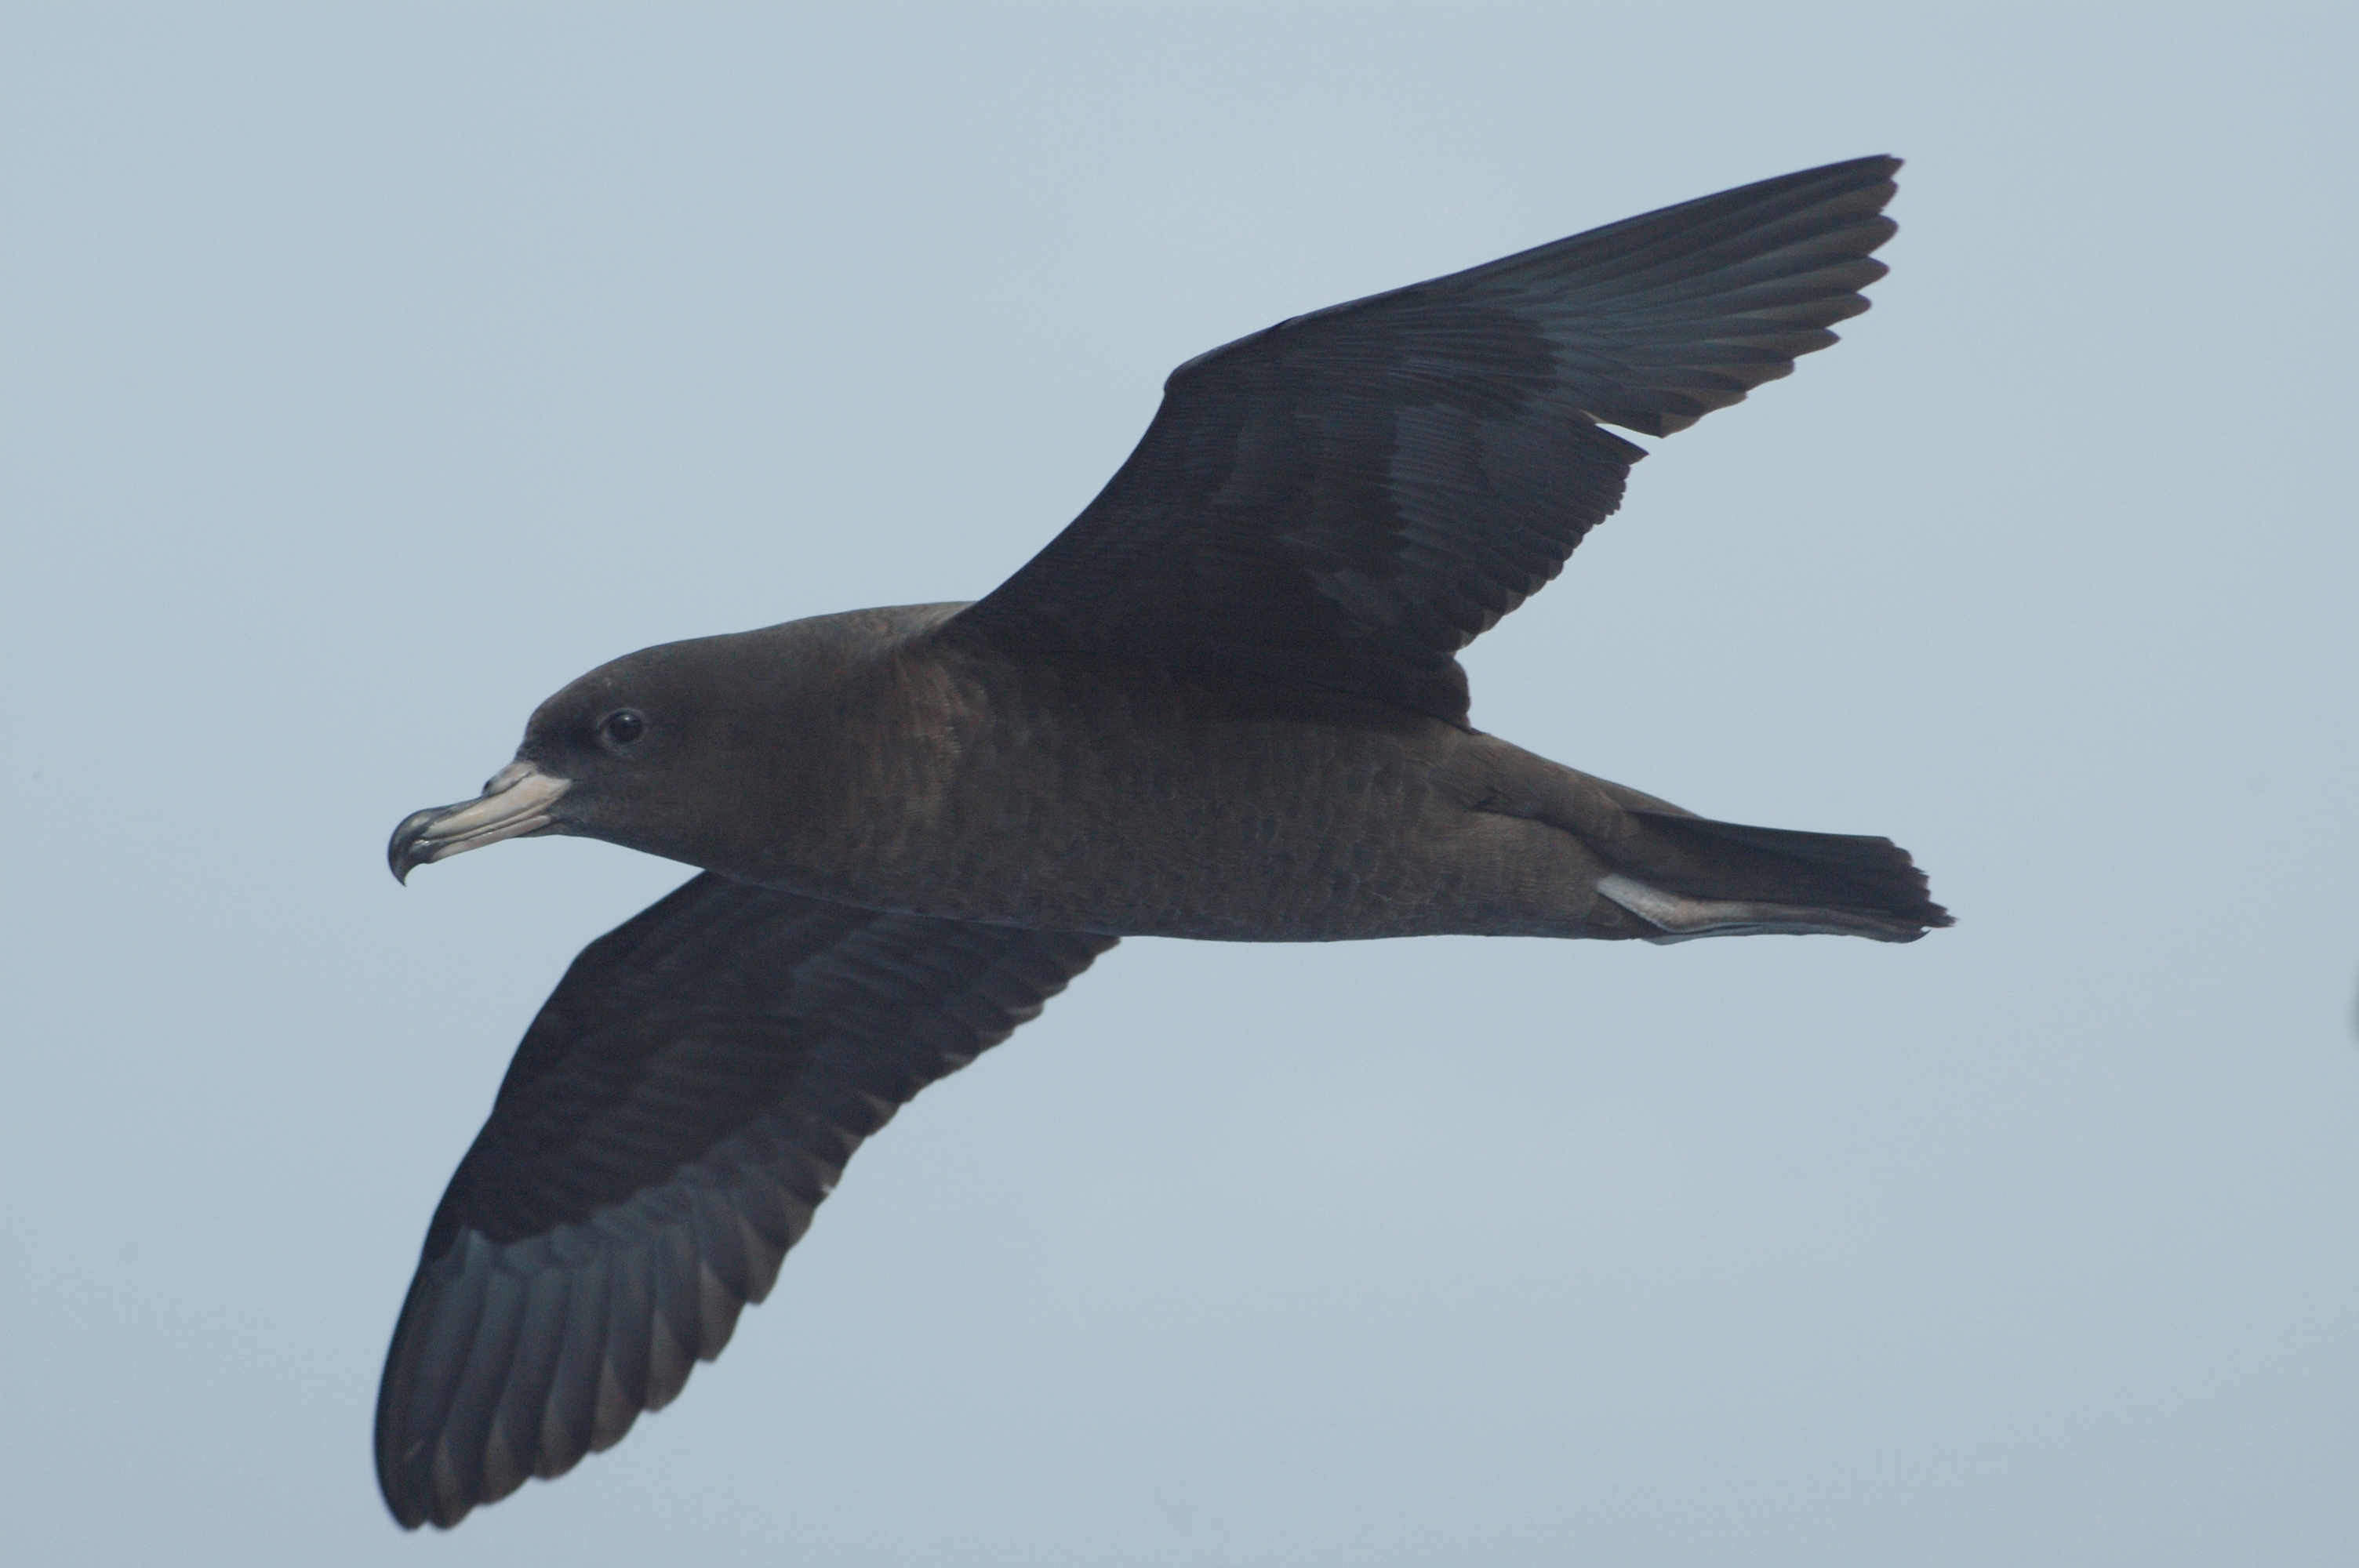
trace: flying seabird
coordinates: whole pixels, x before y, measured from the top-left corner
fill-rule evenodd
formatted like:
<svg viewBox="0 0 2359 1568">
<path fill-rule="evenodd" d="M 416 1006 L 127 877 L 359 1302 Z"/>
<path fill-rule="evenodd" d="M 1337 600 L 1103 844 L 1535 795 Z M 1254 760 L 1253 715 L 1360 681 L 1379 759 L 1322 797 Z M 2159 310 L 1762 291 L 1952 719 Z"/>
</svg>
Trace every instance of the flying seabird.
<svg viewBox="0 0 2359 1568">
<path fill-rule="evenodd" d="M 581 676 L 534 712 L 516 754 L 473 801 L 413 814 L 389 845 L 395 874 L 512 837 L 579 834 L 686 862 L 701 874 L 582 952 L 535 1020 L 432 1220 L 384 1370 L 375 1433 L 379 1482 L 400 1523 L 441 1525 L 611 1445 L 723 1348 L 745 1303 L 760 1301 L 855 1148 L 922 1088 L 1006 1038 L 1123 935 L 1308 942 L 1454 933 L 1679 941 L 1756 933 L 1833 933 L 1901 943 L 1950 922 L 1907 854 L 1887 839 L 1735 826 L 1560 765 L 1472 728 L 1459 651 L 1555 577 L 1584 533 L 1616 509 L 1639 448 L 1600 427 L 1669 436 L 1837 341 L 1828 327 L 1866 308 L 1898 159 L 1876 157 L 1806 170 L 1649 213 L 1437 279 L 1292 319 L 1181 364 L 1141 443 L 1093 503 L 1033 559 L 980 602 L 866 610 L 646 649 Z"/>
</svg>

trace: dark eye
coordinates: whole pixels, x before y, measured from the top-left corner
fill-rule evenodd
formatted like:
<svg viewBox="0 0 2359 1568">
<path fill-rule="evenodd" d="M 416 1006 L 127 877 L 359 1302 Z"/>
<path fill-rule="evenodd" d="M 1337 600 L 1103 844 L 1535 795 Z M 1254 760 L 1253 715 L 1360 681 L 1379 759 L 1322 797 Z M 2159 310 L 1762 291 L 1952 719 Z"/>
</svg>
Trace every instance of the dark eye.
<svg viewBox="0 0 2359 1568">
<path fill-rule="evenodd" d="M 633 709 L 624 708 L 609 714 L 600 724 L 600 733 L 603 740 L 611 746 L 620 748 L 630 746 L 642 738 L 647 727 L 644 716 Z"/>
</svg>

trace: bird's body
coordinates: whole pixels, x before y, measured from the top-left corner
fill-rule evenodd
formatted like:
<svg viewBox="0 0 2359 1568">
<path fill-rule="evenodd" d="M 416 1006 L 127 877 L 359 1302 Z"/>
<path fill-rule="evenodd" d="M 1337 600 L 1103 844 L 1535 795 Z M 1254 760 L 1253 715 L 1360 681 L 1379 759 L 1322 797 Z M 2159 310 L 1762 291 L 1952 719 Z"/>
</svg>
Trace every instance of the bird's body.
<svg viewBox="0 0 2359 1568">
<path fill-rule="evenodd" d="M 916 1092 L 1005 1037 L 1122 936 L 1313 942 L 1446 934 L 1680 940 L 1765 933 L 1831 933 L 1906 943 L 1948 922 L 1907 854 L 1886 839 L 1713 822 L 1475 730 L 1456 653 L 1554 577 L 1586 531 L 1615 510 L 1640 449 L 1600 426 L 1669 435 L 1835 341 L 1827 326 L 1865 308 L 1897 160 L 1869 157 L 1768 180 L 1624 222 L 1449 276 L 1286 321 L 1182 365 L 1140 447 L 1076 522 L 981 601 L 857 611 L 639 651 L 582 676 L 535 712 L 516 757 L 474 801 L 414 814 L 390 847 L 396 873 L 503 838 L 549 832 L 593 837 L 698 866 L 703 874 L 583 951 L 529 1029 L 486 1125 L 445 1192 L 394 1338 L 377 1411 L 378 1477 L 399 1520 L 443 1523 L 614 1442 L 722 1348 L 744 1303 L 759 1300 L 854 1148 Z"/>
<path fill-rule="evenodd" d="M 1575 834 L 1534 819 L 1550 795 L 1574 797 L 1590 780 L 1486 735 L 1378 702 L 1310 693 L 1250 694 L 1164 672 L 1121 667 L 1042 668 L 984 654 L 936 634 L 958 604 L 834 614 L 666 650 L 676 670 L 702 682 L 733 666 L 770 671 L 727 744 L 713 749 L 712 792 L 768 831 L 731 841 L 644 838 L 635 846 L 746 881 L 860 907 L 1041 929 L 1245 941 L 1314 941 L 1434 935 L 1635 935 L 1647 929 L 1593 892 L 1607 867 Z"/>
</svg>

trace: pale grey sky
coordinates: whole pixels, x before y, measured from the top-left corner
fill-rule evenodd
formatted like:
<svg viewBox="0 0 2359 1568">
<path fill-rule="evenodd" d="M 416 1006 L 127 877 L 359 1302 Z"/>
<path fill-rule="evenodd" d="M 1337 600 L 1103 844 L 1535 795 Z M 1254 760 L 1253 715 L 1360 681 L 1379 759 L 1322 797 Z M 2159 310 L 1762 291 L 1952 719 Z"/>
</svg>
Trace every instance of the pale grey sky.
<svg viewBox="0 0 2359 1568">
<path fill-rule="evenodd" d="M 0 1555 L 19 1563 L 1305 1565 L 2347 1563 L 2359 1536 L 2358 545 L 2353 522 L 2354 42 L 2348 8 L 1436 7 L 797 14 L 781 7 L 69 7 L 0 15 L 0 514 L 6 547 L 5 1247 L 0 1279 Z M 1476 939 L 1308 948 L 1127 944 L 1007 1045 L 925 1096 L 866 1149 L 724 1357 L 618 1448 L 429 1540 L 400 1536 L 375 1498 L 367 1442 L 378 1364 L 429 1215 L 531 1014 L 575 950 L 686 873 L 582 840 L 509 846 L 394 885 L 382 844 L 403 813 L 462 795 L 507 757 L 533 705 L 582 669 L 645 643 L 861 605 L 974 597 L 1046 542 L 1121 460 L 1177 362 L 1275 319 L 1754 178 L 1880 150 L 1908 157 L 1875 308 L 1789 380 L 1665 443 L 1560 581 L 1472 653 L 1478 724 L 1717 817 L 1898 838 L 1962 922 L 1912 947 L 1775 938 L 1654 947 Z"/>
</svg>

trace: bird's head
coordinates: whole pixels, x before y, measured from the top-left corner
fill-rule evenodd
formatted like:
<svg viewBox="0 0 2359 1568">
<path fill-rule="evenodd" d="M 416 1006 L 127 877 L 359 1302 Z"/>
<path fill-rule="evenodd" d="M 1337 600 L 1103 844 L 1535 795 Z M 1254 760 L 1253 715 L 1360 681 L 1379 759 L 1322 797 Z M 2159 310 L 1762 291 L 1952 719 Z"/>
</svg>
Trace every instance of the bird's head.
<svg viewBox="0 0 2359 1568">
<path fill-rule="evenodd" d="M 418 867 L 506 839 L 553 834 L 592 837 L 682 859 L 663 824 L 705 790 L 744 724 L 745 641 L 750 634 L 700 639 L 644 649 L 588 672 L 549 698 L 533 713 L 516 754 L 470 800 L 412 813 L 396 828 L 388 848 L 388 860 L 397 880 Z"/>
</svg>

